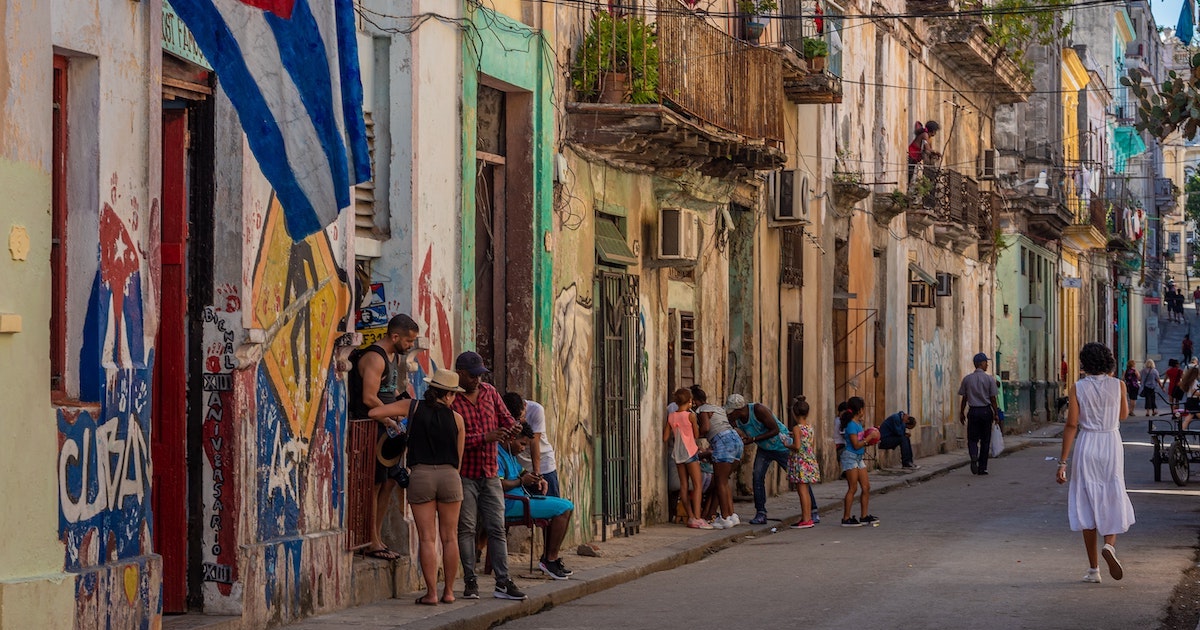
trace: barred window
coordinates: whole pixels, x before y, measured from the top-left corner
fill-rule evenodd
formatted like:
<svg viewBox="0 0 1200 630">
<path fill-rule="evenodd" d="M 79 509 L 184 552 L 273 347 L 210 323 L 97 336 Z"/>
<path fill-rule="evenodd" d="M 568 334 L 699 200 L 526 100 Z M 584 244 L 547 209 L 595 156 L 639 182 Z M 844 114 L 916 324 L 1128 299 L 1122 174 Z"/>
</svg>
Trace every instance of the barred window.
<svg viewBox="0 0 1200 630">
<path fill-rule="evenodd" d="M 803 245 L 804 235 L 802 226 L 781 228 L 781 261 L 780 280 L 782 284 L 797 287 L 803 286 Z"/>
</svg>

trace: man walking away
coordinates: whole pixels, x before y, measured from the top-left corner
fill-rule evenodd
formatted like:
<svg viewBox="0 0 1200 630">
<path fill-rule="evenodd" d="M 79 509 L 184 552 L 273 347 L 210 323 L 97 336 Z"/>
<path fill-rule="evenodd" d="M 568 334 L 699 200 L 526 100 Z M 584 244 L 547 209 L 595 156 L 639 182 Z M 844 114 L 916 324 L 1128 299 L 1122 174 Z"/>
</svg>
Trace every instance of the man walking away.
<svg viewBox="0 0 1200 630">
<path fill-rule="evenodd" d="M 971 473 L 978 475 L 988 475 L 987 466 L 990 447 L 991 427 L 993 422 L 998 422 L 998 386 L 994 378 L 987 373 L 989 359 L 985 353 L 977 353 L 973 358 L 975 371 L 965 376 L 962 381 L 958 393 L 961 397 L 960 412 L 960 423 L 966 424 L 968 449 L 971 460 Z"/>
<path fill-rule="evenodd" d="M 476 536 L 477 525 L 487 534 L 488 554 L 495 575 L 494 598 L 524 600 L 527 596 L 509 579 L 507 543 L 505 528 L 505 504 L 499 472 L 497 443 L 508 440 L 519 428 L 494 387 L 481 381 L 481 377 L 489 372 L 479 354 L 468 351 L 458 355 L 455 365 L 464 393 L 455 397 L 451 408 L 463 417 L 465 430 L 464 452 L 459 471 L 463 487 L 463 498 L 458 527 L 458 541 L 464 580 L 463 599 L 478 599 Z"/>
</svg>

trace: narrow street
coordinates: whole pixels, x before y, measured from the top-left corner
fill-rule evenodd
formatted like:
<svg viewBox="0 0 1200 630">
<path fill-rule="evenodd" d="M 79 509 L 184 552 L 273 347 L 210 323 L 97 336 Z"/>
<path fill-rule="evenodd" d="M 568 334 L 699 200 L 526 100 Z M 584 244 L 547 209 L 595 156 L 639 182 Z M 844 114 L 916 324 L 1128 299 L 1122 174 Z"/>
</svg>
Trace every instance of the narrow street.
<svg viewBox="0 0 1200 630">
<path fill-rule="evenodd" d="M 874 498 L 870 510 L 883 521 L 879 528 L 841 529 L 832 515 L 812 531 L 785 530 L 726 549 L 698 563 L 659 573 L 503 626 L 507 628 L 661 628 L 796 624 L 809 628 L 1157 628 L 1182 571 L 1195 561 L 1197 489 L 1153 482 L 1144 420 L 1130 419 L 1123 428 L 1128 489 L 1137 515 L 1137 524 L 1117 542 L 1126 578 L 1114 582 L 1104 568 L 1101 585 L 1079 582 L 1087 566 L 1080 535 L 1067 529 L 1065 487 L 1053 483 L 1054 463 L 1045 458 L 1057 456 L 1060 443 L 1055 439 L 996 460 L 988 478 L 974 477 L 963 467 L 924 483 Z"/>
</svg>

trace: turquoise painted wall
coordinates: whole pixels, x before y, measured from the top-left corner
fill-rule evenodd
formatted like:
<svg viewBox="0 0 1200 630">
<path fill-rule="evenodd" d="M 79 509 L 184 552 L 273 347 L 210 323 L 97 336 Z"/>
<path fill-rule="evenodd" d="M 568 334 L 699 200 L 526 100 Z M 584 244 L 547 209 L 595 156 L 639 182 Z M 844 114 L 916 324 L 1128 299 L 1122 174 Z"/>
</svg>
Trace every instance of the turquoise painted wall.
<svg viewBox="0 0 1200 630">
<path fill-rule="evenodd" d="M 544 34 L 494 11 L 467 3 L 464 12 L 468 24 L 464 41 L 462 140 L 463 155 L 461 269 L 472 270 L 475 265 L 475 159 L 479 74 L 483 74 L 533 94 L 533 184 L 534 210 L 533 261 L 534 285 L 533 360 L 534 395 L 540 398 L 551 393 L 547 373 L 552 331 L 552 260 L 544 245 L 552 224 L 554 139 L 553 74 L 555 70 L 553 44 Z M 475 334 L 474 274 L 463 272 L 462 279 L 463 318 L 458 337 L 466 347 L 472 345 Z"/>
</svg>

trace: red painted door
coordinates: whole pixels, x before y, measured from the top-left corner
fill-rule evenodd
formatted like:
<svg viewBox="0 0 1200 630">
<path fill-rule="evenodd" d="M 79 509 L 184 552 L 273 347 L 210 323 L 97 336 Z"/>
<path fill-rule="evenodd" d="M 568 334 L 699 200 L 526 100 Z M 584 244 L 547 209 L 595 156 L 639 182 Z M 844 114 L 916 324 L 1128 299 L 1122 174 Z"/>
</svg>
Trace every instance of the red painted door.
<svg viewBox="0 0 1200 630">
<path fill-rule="evenodd" d="M 162 132 L 161 253 L 160 319 L 155 353 L 152 434 L 153 476 L 152 497 L 154 547 L 163 558 L 163 613 L 185 612 L 187 589 L 187 470 L 186 466 L 187 390 L 186 352 L 187 337 L 187 270 L 186 265 L 188 210 L 187 155 L 187 109 L 163 109 Z"/>
</svg>

